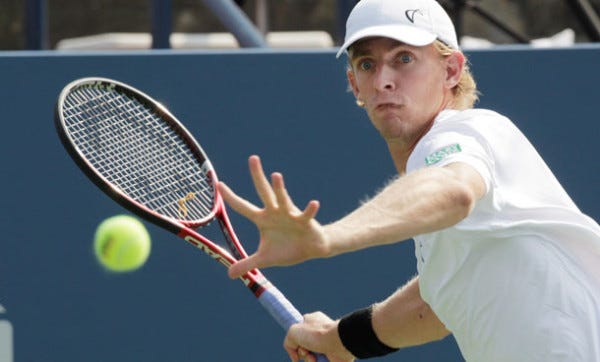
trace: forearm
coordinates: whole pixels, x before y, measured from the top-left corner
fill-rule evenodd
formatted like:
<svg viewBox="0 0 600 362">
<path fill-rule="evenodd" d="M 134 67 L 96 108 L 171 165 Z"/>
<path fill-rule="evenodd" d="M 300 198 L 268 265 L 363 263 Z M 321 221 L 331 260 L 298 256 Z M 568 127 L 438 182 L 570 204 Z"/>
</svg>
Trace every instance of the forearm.
<svg viewBox="0 0 600 362">
<path fill-rule="evenodd" d="M 392 182 L 377 195 L 350 214 L 335 222 L 325 226 L 324 231 L 330 247 L 330 256 L 363 248 L 406 240 L 416 235 L 436 231 L 454 225 L 467 216 L 473 207 L 477 196 L 452 168 L 426 168 L 398 178 Z"/>
<path fill-rule="evenodd" d="M 402 288 L 382 302 L 367 308 L 358 310 L 347 315 L 338 321 L 337 328 L 339 340 L 330 337 L 332 349 L 338 355 L 342 355 L 344 350 L 348 351 L 356 358 L 368 358 L 386 355 L 395 351 L 400 348 L 418 345 L 442 339 L 449 334 L 445 327 L 426 303 L 421 299 L 418 283 L 418 278 L 414 278 Z M 331 337 L 331 332 L 326 334 Z"/>
<path fill-rule="evenodd" d="M 420 295 L 418 283 L 418 278 L 414 278 L 401 289 L 382 302 L 373 306 L 372 322 L 375 333 L 382 342 L 391 347 L 398 348 L 413 346 L 422 344 L 433 341 L 439 340 L 447 336 L 449 332 L 431 309 L 422 299 Z"/>
<path fill-rule="evenodd" d="M 229 268 L 229 276 L 236 279 L 252 269 L 280 265 L 292 265 L 310 259 L 327 257 L 372 246 L 402 241 L 417 235 L 442 229 L 457 223 L 468 215 L 485 190 L 485 185 L 480 175 L 469 166 L 458 163 L 441 168 L 427 168 L 398 178 L 371 200 L 337 222 L 323 226 L 315 219 L 320 204 L 314 200 L 308 203 L 304 210 L 300 210 L 289 197 L 281 174 L 275 173 L 271 175 L 272 183 L 267 180 L 258 157 L 254 156 L 249 159 L 250 168 L 257 192 L 265 206 L 258 207 L 238 196 L 223 183 L 219 183 L 219 190 L 227 203 L 235 210 L 255 223 L 260 233 L 259 249 L 246 258 L 241 259 Z"/>
</svg>

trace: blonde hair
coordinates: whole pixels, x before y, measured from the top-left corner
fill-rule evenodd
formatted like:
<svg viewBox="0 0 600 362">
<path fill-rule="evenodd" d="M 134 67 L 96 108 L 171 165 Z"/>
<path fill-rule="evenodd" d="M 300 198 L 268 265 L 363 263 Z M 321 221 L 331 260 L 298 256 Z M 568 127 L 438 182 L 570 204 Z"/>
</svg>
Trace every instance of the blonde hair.
<svg viewBox="0 0 600 362">
<path fill-rule="evenodd" d="M 465 63 L 458 84 L 452 89 L 454 97 L 452 104 L 453 108 L 459 110 L 472 109 L 479 98 L 479 94 L 475 80 L 470 69 L 468 60 L 465 55 Z M 433 45 L 442 57 L 447 57 L 457 51 L 437 39 Z"/>
</svg>

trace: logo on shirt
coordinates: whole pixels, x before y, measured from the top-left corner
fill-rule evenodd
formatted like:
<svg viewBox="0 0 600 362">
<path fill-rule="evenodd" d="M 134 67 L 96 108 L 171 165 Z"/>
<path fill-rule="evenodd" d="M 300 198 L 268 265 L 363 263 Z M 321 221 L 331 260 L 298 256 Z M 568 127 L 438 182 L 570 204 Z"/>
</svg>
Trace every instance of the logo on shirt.
<svg viewBox="0 0 600 362">
<path fill-rule="evenodd" d="M 461 152 L 462 150 L 459 144 L 449 145 L 437 150 L 425 158 L 425 164 L 428 166 L 435 164 L 439 162 L 448 156 L 452 154 Z"/>
</svg>

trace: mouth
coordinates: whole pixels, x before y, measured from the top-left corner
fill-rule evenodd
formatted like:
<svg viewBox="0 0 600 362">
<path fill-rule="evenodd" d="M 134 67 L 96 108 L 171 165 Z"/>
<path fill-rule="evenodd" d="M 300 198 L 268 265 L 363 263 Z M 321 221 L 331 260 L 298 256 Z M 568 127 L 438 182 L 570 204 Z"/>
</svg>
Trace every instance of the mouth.
<svg viewBox="0 0 600 362">
<path fill-rule="evenodd" d="M 380 111 L 393 110 L 401 108 L 401 105 L 399 104 L 388 102 L 384 102 L 386 103 L 380 103 L 376 105 L 375 109 Z"/>
</svg>

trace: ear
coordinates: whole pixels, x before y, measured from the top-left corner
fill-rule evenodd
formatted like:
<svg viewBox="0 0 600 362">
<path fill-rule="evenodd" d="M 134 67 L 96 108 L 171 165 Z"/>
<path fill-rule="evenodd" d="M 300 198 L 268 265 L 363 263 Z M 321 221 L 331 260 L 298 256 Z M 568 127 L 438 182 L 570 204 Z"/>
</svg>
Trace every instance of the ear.
<svg viewBox="0 0 600 362">
<path fill-rule="evenodd" d="M 452 53 L 452 54 L 445 58 L 446 66 L 446 86 L 450 89 L 454 88 L 458 84 L 460 80 L 465 63 L 465 56 L 461 52 L 457 51 Z"/>
<path fill-rule="evenodd" d="M 349 86 L 353 93 L 356 99 L 360 98 L 359 97 L 359 92 L 356 81 L 354 73 L 352 69 L 348 69 L 346 73 L 348 81 Z"/>
</svg>

